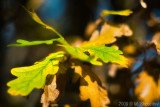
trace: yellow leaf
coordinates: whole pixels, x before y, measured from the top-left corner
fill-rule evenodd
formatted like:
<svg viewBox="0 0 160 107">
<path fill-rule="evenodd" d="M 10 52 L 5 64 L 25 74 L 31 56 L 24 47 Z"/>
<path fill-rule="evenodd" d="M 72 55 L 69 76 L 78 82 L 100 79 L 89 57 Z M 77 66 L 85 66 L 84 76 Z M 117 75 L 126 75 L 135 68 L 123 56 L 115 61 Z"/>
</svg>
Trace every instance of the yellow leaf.
<svg viewBox="0 0 160 107">
<path fill-rule="evenodd" d="M 86 41 L 83 43 L 82 43 L 81 47 L 83 47 L 93 45 L 98 46 L 104 44 L 110 44 L 116 41 L 116 37 L 121 37 L 123 35 L 127 36 L 131 36 L 132 34 L 132 32 L 128 26 L 124 24 L 116 26 L 105 23 L 102 27 L 100 33 L 96 30 L 97 31 L 94 31 L 90 39 L 90 41 Z"/>
<path fill-rule="evenodd" d="M 89 66 L 86 66 L 81 64 L 81 66 L 74 66 L 75 70 L 75 73 L 79 75 L 80 78 L 81 76 L 80 83 L 80 96 L 81 100 L 85 101 L 86 100 L 90 99 L 91 105 L 91 107 L 106 107 L 110 102 L 109 98 L 108 97 L 107 91 L 106 90 L 102 88 L 101 83 L 99 79 L 91 70 Z"/>
<path fill-rule="evenodd" d="M 151 76 L 145 71 L 143 71 L 140 75 L 138 79 L 137 77 L 136 81 L 140 82 L 139 83 L 135 90 L 135 94 L 137 95 L 139 100 L 145 102 L 142 104 L 146 105 L 145 104 L 153 103 L 152 102 L 158 99 L 160 99 L 160 77 L 158 81 L 158 86 L 157 84 L 152 76 Z"/>
<path fill-rule="evenodd" d="M 114 15 L 128 16 L 132 13 L 132 11 L 127 9 L 127 10 L 113 11 L 103 10 L 102 13 L 103 16 Z"/>
</svg>

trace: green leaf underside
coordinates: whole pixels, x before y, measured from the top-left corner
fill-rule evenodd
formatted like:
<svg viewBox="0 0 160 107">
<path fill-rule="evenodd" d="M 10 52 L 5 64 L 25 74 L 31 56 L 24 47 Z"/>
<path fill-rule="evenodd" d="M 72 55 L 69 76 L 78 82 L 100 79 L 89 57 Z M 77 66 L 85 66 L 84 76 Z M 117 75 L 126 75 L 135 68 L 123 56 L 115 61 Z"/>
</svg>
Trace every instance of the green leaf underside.
<svg viewBox="0 0 160 107">
<path fill-rule="evenodd" d="M 115 15 L 128 16 L 133 12 L 131 11 L 127 9 L 127 10 L 114 11 L 104 10 L 102 11 L 102 15 L 105 16 L 111 15 Z"/>
<path fill-rule="evenodd" d="M 119 50 L 117 50 L 113 47 L 107 47 L 104 45 L 100 45 L 102 46 L 93 46 L 83 47 L 83 49 L 86 49 L 90 54 L 95 56 L 96 58 L 100 58 L 103 62 L 108 63 L 108 62 L 117 63 L 125 67 L 127 67 L 127 60 L 124 56 L 120 55 L 124 53 L 123 52 Z"/>
<path fill-rule="evenodd" d="M 53 75 L 57 73 L 59 68 L 58 66 L 60 59 L 64 56 L 64 52 L 56 52 L 58 53 L 53 53 L 51 54 L 42 61 L 40 62 L 36 62 L 34 65 L 26 67 L 13 68 L 11 71 L 12 74 L 18 77 L 18 78 L 15 79 L 7 83 L 7 84 L 10 88 L 9 87 L 8 92 L 12 95 L 20 95 L 25 96 L 29 94 L 34 88 L 38 88 L 38 89 L 43 87 L 45 83 L 46 77 L 48 74 L 52 74 Z"/>
</svg>

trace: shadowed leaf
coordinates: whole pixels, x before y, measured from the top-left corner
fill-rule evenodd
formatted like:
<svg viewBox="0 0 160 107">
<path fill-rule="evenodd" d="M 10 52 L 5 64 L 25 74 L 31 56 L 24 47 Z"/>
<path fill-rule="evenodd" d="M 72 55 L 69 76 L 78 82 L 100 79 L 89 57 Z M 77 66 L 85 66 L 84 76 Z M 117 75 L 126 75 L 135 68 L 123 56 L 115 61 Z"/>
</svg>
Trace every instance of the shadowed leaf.
<svg viewBox="0 0 160 107">
<path fill-rule="evenodd" d="M 108 97 L 107 91 L 103 88 L 102 89 L 101 83 L 99 79 L 91 70 L 89 66 L 86 66 L 81 64 L 80 66 L 74 66 L 75 70 L 76 71 L 74 72 L 80 76 L 80 96 L 81 100 L 83 100 L 84 101 L 89 99 L 91 103 L 91 107 L 106 107 L 110 102 L 109 98 Z"/>
</svg>

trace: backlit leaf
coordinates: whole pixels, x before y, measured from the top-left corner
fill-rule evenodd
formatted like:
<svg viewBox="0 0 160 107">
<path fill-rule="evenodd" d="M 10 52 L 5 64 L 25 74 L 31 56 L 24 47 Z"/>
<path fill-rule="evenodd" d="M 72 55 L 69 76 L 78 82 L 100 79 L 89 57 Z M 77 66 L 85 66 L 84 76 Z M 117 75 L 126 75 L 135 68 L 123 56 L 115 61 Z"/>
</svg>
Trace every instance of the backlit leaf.
<svg viewBox="0 0 160 107">
<path fill-rule="evenodd" d="M 123 67 L 127 67 L 127 59 L 122 55 L 120 55 L 124 53 L 123 52 L 119 50 L 118 50 L 114 47 L 107 47 L 103 45 L 99 46 L 94 46 L 90 45 L 92 46 L 84 47 L 82 48 L 85 49 L 97 58 L 100 58 L 103 62 L 107 63 L 110 62 L 119 64 L 123 66 Z"/>
<path fill-rule="evenodd" d="M 133 12 L 129 10 L 127 10 L 115 11 L 103 10 L 102 13 L 103 16 L 114 15 L 128 16 Z"/>
<path fill-rule="evenodd" d="M 15 79 L 7 83 L 7 84 L 10 88 L 8 89 L 8 93 L 10 93 L 12 95 L 20 95 L 25 96 L 29 94 L 34 88 L 38 88 L 38 89 L 43 87 L 45 83 L 46 77 L 48 74 L 52 74 L 53 75 L 57 73 L 59 68 L 58 66 L 60 59 L 64 56 L 64 52 L 56 52 L 58 53 L 53 53 L 46 57 L 43 61 L 39 62 L 37 62 L 33 65 L 32 66 L 24 67 L 13 68 L 11 71 L 12 74 L 18 77 L 18 78 Z"/>
</svg>

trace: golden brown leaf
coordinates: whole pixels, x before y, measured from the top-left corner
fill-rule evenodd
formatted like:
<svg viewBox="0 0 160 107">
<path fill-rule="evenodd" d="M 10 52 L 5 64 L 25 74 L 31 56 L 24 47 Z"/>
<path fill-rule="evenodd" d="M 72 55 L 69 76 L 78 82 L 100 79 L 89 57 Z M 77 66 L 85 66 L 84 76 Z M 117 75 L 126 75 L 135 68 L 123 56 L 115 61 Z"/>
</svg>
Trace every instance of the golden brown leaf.
<svg viewBox="0 0 160 107">
<path fill-rule="evenodd" d="M 91 105 L 93 107 L 106 107 L 110 102 L 109 98 L 108 97 L 107 91 L 103 88 L 102 89 L 101 83 L 99 79 L 91 70 L 89 66 L 82 65 L 80 66 L 74 66 L 75 70 L 75 74 L 76 73 L 81 77 L 80 80 L 80 96 L 81 100 L 85 101 L 86 100 L 90 99 Z"/>
<path fill-rule="evenodd" d="M 159 32 L 157 33 L 153 36 L 152 41 L 156 46 L 157 51 L 160 56 L 160 32 Z"/>
<path fill-rule="evenodd" d="M 108 44 L 112 43 L 116 41 L 116 37 L 121 37 L 123 35 L 127 36 L 131 36 L 132 34 L 132 32 L 128 26 L 124 24 L 116 26 L 105 23 L 102 27 L 100 32 L 99 34 L 97 30 L 93 32 L 92 36 L 91 37 L 90 41 L 86 42 L 85 42 L 81 45 L 82 47 L 92 45 L 96 45 L 96 46 L 104 44 Z"/>
<path fill-rule="evenodd" d="M 131 45 L 128 45 L 123 48 L 123 52 L 127 54 L 134 54 L 136 50 L 136 48 L 133 44 L 129 44 Z"/>
<path fill-rule="evenodd" d="M 139 78 L 136 79 L 136 82 L 140 82 L 139 83 L 135 90 L 135 94 L 137 95 L 139 100 L 144 102 L 144 105 L 147 104 L 151 103 L 156 100 L 160 98 L 160 79 L 159 77 L 158 84 L 156 83 L 153 77 L 149 75 L 146 71 L 144 71 L 140 74 Z"/>
</svg>

